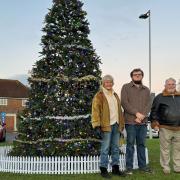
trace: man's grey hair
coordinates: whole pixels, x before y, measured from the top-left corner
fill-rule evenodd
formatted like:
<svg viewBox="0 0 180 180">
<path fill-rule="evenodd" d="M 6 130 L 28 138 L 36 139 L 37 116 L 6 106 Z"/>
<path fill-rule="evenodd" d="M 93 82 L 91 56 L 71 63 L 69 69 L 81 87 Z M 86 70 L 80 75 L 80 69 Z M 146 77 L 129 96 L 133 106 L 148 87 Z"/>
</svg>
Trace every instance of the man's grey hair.
<svg viewBox="0 0 180 180">
<path fill-rule="evenodd" d="M 171 78 L 166 79 L 165 81 L 165 85 L 169 82 L 167 81 L 171 81 L 175 82 L 176 85 L 176 80 L 175 79 L 170 77 Z"/>
<path fill-rule="evenodd" d="M 102 79 L 102 84 L 104 84 L 104 82 L 108 80 L 109 81 L 111 81 L 114 85 L 114 80 L 112 76 L 110 75 L 105 75 Z"/>
</svg>

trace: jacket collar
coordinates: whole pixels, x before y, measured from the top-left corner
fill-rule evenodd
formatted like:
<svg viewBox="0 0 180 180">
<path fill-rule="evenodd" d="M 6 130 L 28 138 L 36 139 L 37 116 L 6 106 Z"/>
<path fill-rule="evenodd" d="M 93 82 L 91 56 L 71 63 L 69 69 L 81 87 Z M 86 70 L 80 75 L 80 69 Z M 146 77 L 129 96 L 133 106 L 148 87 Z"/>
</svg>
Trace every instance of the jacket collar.
<svg viewBox="0 0 180 180">
<path fill-rule="evenodd" d="M 113 95 L 114 93 L 114 91 L 113 88 L 111 92 L 106 89 L 103 87 L 102 88 L 103 93 L 109 95 Z"/>
<path fill-rule="evenodd" d="M 99 90 L 99 92 L 104 94 L 103 89 L 106 89 L 102 87 L 104 86 L 101 86 Z M 115 93 L 114 89 L 112 93 L 115 95 L 116 95 L 116 91 Z"/>
<path fill-rule="evenodd" d="M 162 93 L 164 97 L 165 96 L 172 96 L 172 95 L 176 96 L 180 96 L 180 92 L 175 91 L 175 93 L 173 94 L 168 93 L 165 89 L 164 89 Z"/>
<path fill-rule="evenodd" d="M 131 87 L 136 86 L 134 82 L 132 80 L 130 83 Z M 147 88 L 142 84 L 140 84 L 140 88 L 145 88 L 143 89 Z"/>
</svg>

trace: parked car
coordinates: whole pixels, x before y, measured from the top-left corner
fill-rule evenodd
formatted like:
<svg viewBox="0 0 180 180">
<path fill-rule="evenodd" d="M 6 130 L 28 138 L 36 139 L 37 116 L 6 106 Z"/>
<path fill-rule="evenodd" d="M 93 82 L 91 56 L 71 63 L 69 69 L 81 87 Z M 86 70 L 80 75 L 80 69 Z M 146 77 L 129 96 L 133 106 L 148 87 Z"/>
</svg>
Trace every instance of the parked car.
<svg viewBox="0 0 180 180">
<path fill-rule="evenodd" d="M 154 138 L 158 138 L 159 136 L 159 131 L 157 130 L 151 129 L 152 131 L 152 137 Z M 145 136 L 149 137 L 149 132 L 151 124 L 152 123 L 148 122 L 147 127 L 147 135 Z"/>
<path fill-rule="evenodd" d="M 0 141 L 5 141 L 6 139 L 6 128 L 5 123 L 1 123 L 0 126 Z"/>
</svg>

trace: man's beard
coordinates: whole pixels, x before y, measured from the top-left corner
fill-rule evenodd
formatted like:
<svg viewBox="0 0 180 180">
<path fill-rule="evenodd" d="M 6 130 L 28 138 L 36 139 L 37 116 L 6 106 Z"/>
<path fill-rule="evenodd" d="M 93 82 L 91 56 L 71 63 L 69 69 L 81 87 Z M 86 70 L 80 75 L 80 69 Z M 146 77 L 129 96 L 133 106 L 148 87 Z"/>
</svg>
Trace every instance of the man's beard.
<svg viewBox="0 0 180 180">
<path fill-rule="evenodd" d="M 134 83 L 138 85 L 143 83 L 142 82 L 141 80 L 137 81 L 133 80 Z"/>
<path fill-rule="evenodd" d="M 166 91 L 170 94 L 174 95 L 172 94 L 174 94 L 176 90 L 174 89 L 167 89 Z"/>
</svg>

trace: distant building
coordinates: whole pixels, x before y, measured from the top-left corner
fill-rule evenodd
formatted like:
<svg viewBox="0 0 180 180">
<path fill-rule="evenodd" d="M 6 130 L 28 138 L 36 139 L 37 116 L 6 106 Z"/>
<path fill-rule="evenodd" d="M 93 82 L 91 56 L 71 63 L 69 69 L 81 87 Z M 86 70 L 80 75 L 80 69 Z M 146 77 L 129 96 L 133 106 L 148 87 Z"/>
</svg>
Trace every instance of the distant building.
<svg viewBox="0 0 180 180">
<path fill-rule="evenodd" d="M 7 131 L 17 131 L 17 113 L 21 111 L 26 107 L 26 103 L 28 99 L 29 90 L 28 87 L 27 87 L 17 80 L 1 79 L 0 80 L 0 113 L 5 112 L 6 114 L 5 120 L 6 124 L 6 127 Z"/>
</svg>

